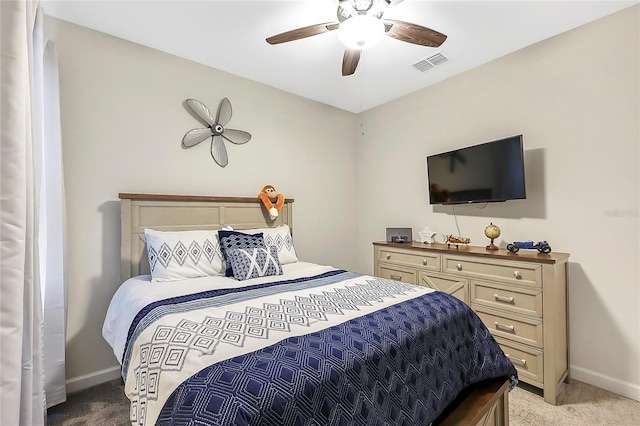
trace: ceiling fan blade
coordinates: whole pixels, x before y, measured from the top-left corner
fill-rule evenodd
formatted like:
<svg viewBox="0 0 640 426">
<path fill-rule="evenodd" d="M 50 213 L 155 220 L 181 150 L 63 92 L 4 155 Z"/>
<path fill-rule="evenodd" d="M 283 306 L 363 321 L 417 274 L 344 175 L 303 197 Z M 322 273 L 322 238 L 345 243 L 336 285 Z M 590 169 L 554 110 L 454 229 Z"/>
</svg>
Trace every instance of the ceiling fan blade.
<svg viewBox="0 0 640 426">
<path fill-rule="evenodd" d="M 193 99 L 186 99 L 186 103 L 195 114 L 203 120 L 204 120 L 204 124 L 211 126 L 215 124 L 212 116 L 208 108 L 201 102 L 197 100 Z"/>
<path fill-rule="evenodd" d="M 357 49 L 346 49 L 343 56 L 342 71 L 342 75 L 345 76 L 352 75 L 356 69 L 360 59 L 361 51 Z"/>
<path fill-rule="evenodd" d="M 230 101 L 225 97 L 220 103 L 218 109 L 216 117 L 216 123 L 217 123 L 223 126 L 231 119 L 232 115 L 232 109 Z"/>
<path fill-rule="evenodd" d="M 194 129 L 186 133 L 183 138 L 182 143 L 183 147 L 188 148 L 192 147 L 212 136 L 212 132 L 210 128 L 201 128 L 199 129 Z"/>
<path fill-rule="evenodd" d="M 446 40 L 447 36 L 434 30 L 415 24 L 402 21 L 392 20 L 384 20 L 386 35 L 399 40 L 410 43 L 430 47 L 438 47 Z"/>
<path fill-rule="evenodd" d="M 214 160 L 222 167 L 227 166 L 228 162 L 228 156 L 225 145 L 224 146 L 224 141 L 222 137 L 218 135 L 213 137 L 211 147 L 211 154 Z"/>
<path fill-rule="evenodd" d="M 225 129 L 223 133 L 222 137 L 232 143 L 237 144 L 243 144 L 248 142 L 251 138 L 251 134 L 247 132 L 241 130 L 231 129 Z"/>
<path fill-rule="evenodd" d="M 272 36 L 266 39 L 267 42 L 272 45 L 297 40 L 331 31 L 338 28 L 339 23 L 331 23 L 317 24 L 292 30 Z"/>
</svg>

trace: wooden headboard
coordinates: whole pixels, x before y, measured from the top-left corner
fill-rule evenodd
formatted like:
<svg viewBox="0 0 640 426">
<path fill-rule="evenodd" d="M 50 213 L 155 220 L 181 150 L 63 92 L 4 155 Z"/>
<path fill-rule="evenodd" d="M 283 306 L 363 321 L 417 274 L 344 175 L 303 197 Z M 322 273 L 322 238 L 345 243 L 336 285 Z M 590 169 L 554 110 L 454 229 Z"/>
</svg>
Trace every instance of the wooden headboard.
<svg viewBox="0 0 640 426">
<path fill-rule="evenodd" d="M 271 220 L 267 211 L 257 197 L 227 197 L 120 193 L 121 205 L 121 281 L 137 275 L 150 273 L 144 235 L 145 227 L 161 231 L 170 231 L 220 229 L 228 225 L 238 230 L 271 227 L 288 224 L 293 234 L 293 216 L 292 207 L 293 199 L 286 199 L 279 215 L 275 220 Z"/>
</svg>

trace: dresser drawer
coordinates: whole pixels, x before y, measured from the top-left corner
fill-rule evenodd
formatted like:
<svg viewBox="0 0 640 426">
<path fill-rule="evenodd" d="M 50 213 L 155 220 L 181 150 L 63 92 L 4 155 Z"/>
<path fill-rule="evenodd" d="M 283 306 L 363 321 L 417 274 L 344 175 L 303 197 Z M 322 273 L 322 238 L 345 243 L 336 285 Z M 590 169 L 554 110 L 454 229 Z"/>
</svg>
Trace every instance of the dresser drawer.
<svg viewBox="0 0 640 426">
<path fill-rule="evenodd" d="M 468 291 L 468 280 L 465 278 L 438 273 L 422 271 L 419 271 L 418 276 L 417 284 L 445 292 L 454 296 L 466 303 L 469 304 Z"/>
<path fill-rule="evenodd" d="M 523 317 L 516 317 L 500 311 L 489 310 L 484 308 L 477 307 L 476 310 L 479 317 L 480 317 L 492 334 L 525 344 L 534 346 L 539 348 L 543 348 L 543 333 L 542 320 Z"/>
<path fill-rule="evenodd" d="M 544 356 L 543 351 L 528 347 L 503 339 L 496 337 L 496 341 L 500 344 L 502 350 L 516 368 L 518 372 L 519 379 L 525 382 L 533 385 L 542 386 L 543 382 L 543 374 Z"/>
<path fill-rule="evenodd" d="M 399 266 L 387 264 L 379 264 L 379 276 L 382 278 L 395 280 L 413 284 L 417 284 L 417 271 L 414 269 L 401 267 Z"/>
<path fill-rule="evenodd" d="M 442 272 L 456 274 L 488 280 L 496 280 L 508 283 L 531 286 L 540 288 L 542 285 L 541 265 L 531 263 L 491 260 L 480 257 L 463 257 L 451 255 L 443 255 L 442 264 Z"/>
<path fill-rule="evenodd" d="M 423 253 L 417 253 L 415 249 L 413 251 L 398 249 L 381 249 L 379 252 L 378 262 L 393 263 L 399 265 L 418 267 L 422 269 L 437 271 L 440 271 L 440 255 L 436 253 L 431 253 L 426 251 Z"/>
<path fill-rule="evenodd" d="M 484 306 L 501 309 L 518 314 L 531 315 L 541 319 L 543 315 L 543 307 L 542 292 L 540 289 L 496 283 L 494 282 L 490 283 L 481 281 L 471 280 L 470 291 L 470 299 L 472 307 Z"/>
</svg>

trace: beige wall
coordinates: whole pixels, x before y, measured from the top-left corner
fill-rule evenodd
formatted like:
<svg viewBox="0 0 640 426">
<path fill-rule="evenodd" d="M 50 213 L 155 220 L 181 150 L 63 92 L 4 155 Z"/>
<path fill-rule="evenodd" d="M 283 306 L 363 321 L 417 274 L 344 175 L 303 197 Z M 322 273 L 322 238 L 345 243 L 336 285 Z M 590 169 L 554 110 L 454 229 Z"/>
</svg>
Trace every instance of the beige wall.
<svg viewBox="0 0 640 426">
<path fill-rule="evenodd" d="M 481 247 L 489 242 L 482 230 L 491 222 L 501 227 L 500 245 L 516 240 L 548 240 L 554 251 L 570 252 L 570 353 L 571 376 L 640 400 L 640 345 L 639 220 L 640 62 L 639 5 L 526 48 L 431 87 L 363 113 L 365 137 L 359 137 L 359 216 L 358 260 L 361 271 L 372 271 L 372 241 L 385 239 L 385 226 L 412 226 L 415 234 L 427 225 L 439 233 L 458 233 L 452 207 L 435 207 L 428 204 L 425 156 L 516 134 L 524 134 L 528 199 L 477 207 L 467 205 L 455 207 L 460 232 Z"/>
<path fill-rule="evenodd" d="M 411 226 L 416 234 L 427 224 L 440 233 L 457 233 L 452 209 L 427 204 L 425 155 L 515 134 L 524 133 L 528 198 L 484 207 L 462 206 L 455 208 L 461 233 L 480 246 L 487 243 L 482 230 L 491 220 L 502 228 L 501 244 L 521 239 L 548 240 L 555 251 L 570 252 L 571 373 L 574 377 L 640 400 L 640 305 L 638 221 L 640 113 L 639 10 L 637 6 L 477 68 L 459 76 L 357 116 L 203 66 L 51 18 L 46 25 L 57 44 L 60 65 L 63 138 L 69 229 L 69 313 L 67 364 L 70 389 L 76 389 L 117 376 L 116 360 L 101 336 L 101 325 L 110 298 L 119 284 L 119 192 L 147 192 L 253 196 L 268 182 L 295 200 L 295 242 L 301 258 L 368 273 L 372 272 L 372 241 L 383 239 L 386 226 Z M 222 97 L 230 98 L 235 112 L 229 126 L 251 132 L 254 138 L 244 146 L 228 145 L 230 164 L 223 170 L 209 156 L 207 142 L 186 151 L 179 146 L 184 133 L 198 125 L 181 105 L 190 96 L 200 100 L 214 110 Z M 366 135 L 359 134 L 360 119 Z"/>
<path fill-rule="evenodd" d="M 300 258 L 355 270 L 355 240 L 344 236 L 353 234 L 356 218 L 355 136 L 358 124 L 353 114 L 295 96 L 204 66 L 58 20 L 48 19 L 47 27 L 57 45 L 60 71 L 62 131 L 65 180 L 67 200 L 69 250 L 67 375 L 72 390 L 118 375 L 116 359 L 101 336 L 101 328 L 109 301 L 119 284 L 119 192 L 166 193 L 243 196 L 256 196 L 265 184 L 272 184 L 289 198 L 294 198 L 294 238 Z M 202 126 L 181 106 L 184 100 L 191 97 L 202 101 L 215 113 L 221 99 L 229 97 L 234 113 L 227 127 L 249 131 L 253 138 L 245 145 L 226 144 L 229 154 L 229 165 L 223 169 L 214 162 L 209 153 L 209 141 L 187 150 L 181 147 L 181 139 L 188 130 Z"/>
</svg>

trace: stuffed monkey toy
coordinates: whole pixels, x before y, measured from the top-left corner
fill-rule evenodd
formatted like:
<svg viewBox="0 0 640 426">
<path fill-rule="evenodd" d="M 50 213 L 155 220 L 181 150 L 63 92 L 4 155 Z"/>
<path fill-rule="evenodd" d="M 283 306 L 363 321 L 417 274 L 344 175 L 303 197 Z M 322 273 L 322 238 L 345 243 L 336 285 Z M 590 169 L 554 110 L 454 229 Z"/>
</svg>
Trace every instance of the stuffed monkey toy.
<svg viewBox="0 0 640 426">
<path fill-rule="evenodd" d="M 270 185 L 263 186 L 262 192 L 258 196 L 259 198 L 267 209 L 269 213 L 271 220 L 275 220 L 277 217 L 283 205 L 285 200 L 284 195 L 277 193 L 274 187 Z"/>
</svg>

